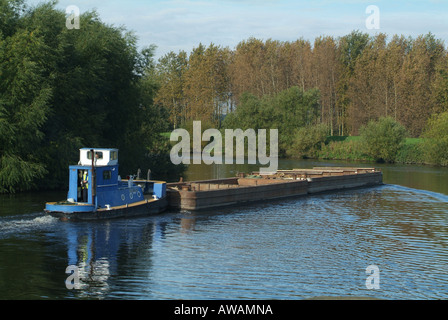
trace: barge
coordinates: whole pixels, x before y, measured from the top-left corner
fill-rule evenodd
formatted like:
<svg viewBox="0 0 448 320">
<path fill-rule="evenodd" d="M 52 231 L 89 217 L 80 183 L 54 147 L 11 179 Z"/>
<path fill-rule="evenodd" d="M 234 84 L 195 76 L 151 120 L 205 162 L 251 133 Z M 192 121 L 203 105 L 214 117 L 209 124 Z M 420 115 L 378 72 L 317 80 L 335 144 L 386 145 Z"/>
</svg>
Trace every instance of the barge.
<svg viewBox="0 0 448 320">
<path fill-rule="evenodd" d="M 264 175 L 257 172 L 249 174 L 241 173 L 238 177 L 187 182 L 167 183 L 167 189 L 169 208 L 192 211 L 232 205 L 241 205 L 246 203 L 298 196 L 356 188 L 368 187 L 382 184 L 382 172 L 375 168 L 333 167 L 315 167 L 311 169 L 278 170 L 275 174 Z"/>
<path fill-rule="evenodd" d="M 118 149 L 101 149 L 81 148 L 80 153 L 80 159 L 77 165 L 69 165 L 69 188 L 66 200 L 46 203 L 44 212 L 52 216 L 67 220 L 82 220 L 105 219 L 156 214 L 164 211 L 168 206 L 166 190 L 166 182 L 162 181 L 142 180 L 143 179 L 134 180 L 132 176 L 122 180 L 118 173 Z"/>
</svg>

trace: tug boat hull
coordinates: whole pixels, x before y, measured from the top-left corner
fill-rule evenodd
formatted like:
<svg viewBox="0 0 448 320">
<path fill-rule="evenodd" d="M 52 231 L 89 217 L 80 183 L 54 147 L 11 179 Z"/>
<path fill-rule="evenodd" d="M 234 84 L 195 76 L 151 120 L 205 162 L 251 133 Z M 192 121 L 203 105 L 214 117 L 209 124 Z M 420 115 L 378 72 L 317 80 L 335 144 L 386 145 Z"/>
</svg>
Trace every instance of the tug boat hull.
<svg viewBox="0 0 448 320">
<path fill-rule="evenodd" d="M 93 210 L 93 206 L 90 206 L 90 210 L 87 209 L 88 206 L 78 206 L 69 210 L 66 208 L 68 205 L 53 203 L 47 203 L 47 208 L 43 211 L 52 216 L 64 220 L 98 220 L 120 218 L 126 218 L 150 215 L 155 215 L 164 212 L 168 205 L 167 198 L 166 197 L 159 199 L 145 200 L 128 205 L 124 205 L 116 207 Z"/>
</svg>

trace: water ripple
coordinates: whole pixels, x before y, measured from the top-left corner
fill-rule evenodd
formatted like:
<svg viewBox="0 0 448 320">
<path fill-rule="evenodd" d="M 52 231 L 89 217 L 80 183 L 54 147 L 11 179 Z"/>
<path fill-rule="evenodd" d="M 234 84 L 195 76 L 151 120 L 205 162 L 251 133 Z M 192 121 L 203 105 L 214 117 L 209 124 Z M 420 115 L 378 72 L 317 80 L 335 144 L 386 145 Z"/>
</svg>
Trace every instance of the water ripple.
<svg viewBox="0 0 448 320">
<path fill-rule="evenodd" d="M 59 219 L 40 213 L 34 213 L 17 216 L 10 216 L 0 217 L 0 239 L 21 234 L 29 234 L 29 232 L 43 228 L 51 226 L 57 223 Z"/>
<path fill-rule="evenodd" d="M 236 208 L 221 208 L 213 211 L 194 213 L 173 213 L 152 217 L 128 220 L 124 219 L 97 223 L 62 223 L 53 218 L 36 214 L 0 218 L 0 250 L 5 258 L 2 267 L 5 271 L 16 267 L 8 265 L 7 255 L 17 259 L 16 251 L 21 249 L 22 241 L 13 242 L 16 237 L 30 238 L 38 233 L 41 252 L 34 253 L 41 258 L 33 261 L 44 261 L 43 271 L 50 265 L 58 265 L 64 269 L 68 262 L 82 267 L 86 287 L 80 292 L 67 292 L 61 283 L 49 278 L 46 284 L 56 286 L 43 294 L 64 297 L 130 299 L 300 299 L 324 296 L 363 296 L 388 299 L 448 299 L 448 215 L 447 196 L 394 185 L 385 185 L 380 187 L 339 192 L 250 205 Z M 366 286 L 366 268 L 372 264 L 379 268 L 380 289 L 368 290 Z M 20 257 L 24 259 L 29 254 L 25 251 Z M 43 276 L 51 277 L 49 271 Z"/>
</svg>

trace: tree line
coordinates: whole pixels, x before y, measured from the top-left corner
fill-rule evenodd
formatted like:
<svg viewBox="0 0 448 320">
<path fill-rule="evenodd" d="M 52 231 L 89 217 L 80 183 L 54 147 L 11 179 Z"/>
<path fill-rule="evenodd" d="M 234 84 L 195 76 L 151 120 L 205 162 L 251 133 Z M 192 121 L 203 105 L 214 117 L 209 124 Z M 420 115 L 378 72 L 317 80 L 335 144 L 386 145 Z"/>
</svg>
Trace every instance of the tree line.
<svg viewBox="0 0 448 320">
<path fill-rule="evenodd" d="M 55 8 L 56 2 L 49 2 L 31 8 L 22 0 L 0 0 L 0 192 L 12 192 L 37 188 L 63 188 L 67 186 L 68 165 L 78 163 L 80 147 L 116 147 L 120 149 L 120 174 L 125 175 L 136 173 L 139 167 L 144 173 L 148 169 L 152 170 L 153 177 L 167 179 L 182 168 L 170 166 L 168 143 L 160 139 L 160 133 L 169 130 L 168 112 L 152 103 L 158 86 L 154 79 L 154 46 L 138 50 L 136 36 L 126 30 L 103 23 L 96 12 L 85 12 L 80 17 L 80 29 L 66 29 L 66 13 Z"/>
<path fill-rule="evenodd" d="M 186 126 L 193 120 L 200 120 L 219 127 L 224 116 L 233 113 L 247 98 L 246 93 L 260 99 L 274 96 L 294 86 L 304 91 L 318 90 L 319 94 L 317 116 L 314 120 L 315 124 L 326 124 L 330 135 L 357 135 L 361 127 L 367 124 L 369 120 L 390 117 L 404 126 L 412 137 L 420 136 L 430 116 L 448 110 L 448 61 L 447 50 L 442 41 L 430 33 L 415 38 L 398 35 L 388 36 L 382 33 L 372 36 L 356 30 L 343 37 L 320 36 L 312 42 L 302 39 L 291 41 L 263 40 L 252 38 L 242 41 L 233 49 L 212 44 L 208 46 L 200 44 L 189 53 L 184 51 L 170 52 L 162 57 L 154 67 L 160 86 L 154 101 L 168 110 L 173 127 Z"/>
<path fill-rule="evenodd" d="M 55 8 L 55 1 L 30 7 L 22 0 L 0 0 L 0 193 L 40 188 L 61 188 L 67 185 L 67 166 L 78 161 L 80 147 L 116 147 L 120 149 L 120 174 L 126 175 L 140 169 L 144 172 L 151 168 L 154 177 L 168 180 L 177 178 L 184 168 L 172 165 L 169 159 L 169 140 L 160 138 L 162 133 L 178 127 L 188 128 L 194 120 L 202 120 L 202 128 L 278 128 L 281 155 L 289 155 L 288 150 L 307 152 L 313 148 L 313 141 L 319 141 L 327 135 L 338 136 L 356 135 L 371 120 L 388 117 L 404 126 L 410 136 L 417 137 L 421 135 L 429 119 L 435 124 L 435 115 L 448 111 L 448 57 L 443 42 L 430 33 L 414 38 L 394 35 L 389 41 L 384 33 L 373 36 L 357 31 L 338 38 L 323 35 L 312 42 L 302 39 L 291 41 L 263 40 L 252 38 L 242 41 L 233 49 L 213 44 L 207 46 L 200 44 L 190 52 L 169 52 L 156 62 L 154 58 L 155 45 L 138 49 L 136 36 L 124 28 L 105 24 L 94 10 L 80 15 L 80 29 L 66 29 L 66 13 Z M 433 150 L 445 150 L 445 145 L 434 145 Z"/>
</svg>

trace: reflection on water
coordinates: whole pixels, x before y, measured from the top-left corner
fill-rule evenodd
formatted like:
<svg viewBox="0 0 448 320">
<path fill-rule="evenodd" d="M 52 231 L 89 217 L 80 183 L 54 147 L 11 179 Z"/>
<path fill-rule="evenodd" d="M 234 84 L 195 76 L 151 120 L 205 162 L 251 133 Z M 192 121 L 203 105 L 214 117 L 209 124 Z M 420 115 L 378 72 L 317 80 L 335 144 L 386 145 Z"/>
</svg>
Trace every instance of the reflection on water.
<svg viewBox="0 0 448 320">
<path fill-rule="evenodd" d="M 137 283 L 141 281 L 140 277 L 146 273 L 145 269 L 151 266 L 152 255 L 151 250 L 158 247 L 165 236 L 166 222 L 158 220 L 136 219 L 130 221 L 122 220 L 116 220 L 94 223 L 65 223 L 62 233 L 66 237 L 68 264 L 78 268 L 81 290 L 73 290 L 72 293 L 78 297 L 103 297 L 112 293 L 121 295 L 138 296 L 143 294 L 141 288 L 134 293 L 131 289 Z"/>
<path fill-rule="evenodd" d="M 409 173 L 415 178 L 423 171 L 427 175 L 445 176 L 448 172 L 434 168 L 409 169 L 384 167 L 385 177 L 392 182 L 383 186 L 256 204 L 235 208 L 225 208 L 197 213 L 181 212 L 169 212 L 158 216 L 93 222 L 63 222 L 33 210 L 37 202 L 29 201 L 30 206 L 19 205 L 21 212 L 0 215 L 0 299 L 267 299 L 302 299 L 323 296 L 358 296 L 391 299 L 448 299 L 448 195 L 443 191 L 446 186 L 442 184 L 439 193 L 432 190 L 438 188 L 438 178 L 433 177 L 434 185 L 426 190 L 419 190 L 409 184 L 420 183 L 404 176 Z M 209 168 L 212 172 L 191 169 L 190 174 L 200 180 L 202 173 L 204 178 L 230 176 L 242 167 Z M 366 288 L 366 268 L 371 265 L 378 266 L 380 273 L 380 288 L 372 291 Z M 78 266 L 81 288 L 68 290 L 64 284 L 68 276 L 64 271 L 71 265 Z M 8 204 L 8 212 L 13 211 L 8 200 L 0 203 L 1 211 Z M 282 161 L 280 165 L 290 167 L 306 167 Z M 306 162 L 307 167 L 322 165 L 317 162 Z M 399 185 L 398 179 L 408 179 L 408 184 Z"/>
</svg>

